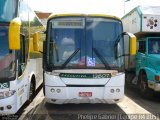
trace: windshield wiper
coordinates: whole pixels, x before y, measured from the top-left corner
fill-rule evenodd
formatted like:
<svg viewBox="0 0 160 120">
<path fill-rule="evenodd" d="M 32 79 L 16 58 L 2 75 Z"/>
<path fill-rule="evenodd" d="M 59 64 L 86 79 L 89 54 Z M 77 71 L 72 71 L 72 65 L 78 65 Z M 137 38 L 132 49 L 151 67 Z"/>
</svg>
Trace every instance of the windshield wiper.
<svg viewBox="0 0 160 120">
<path fill-rule="evenodd" d="M 104 65 L 106 69 L 111 69 L 111 68 L 108 63 L 105 59 L 98 51 L 96 48 L 92 48 L 95 53 L 97 56 L 101 61 Z"/>
<path fill-rule="evenodd" d="M 62 69 L 65 68 L 65 67 L 75 55 L 79 52 L 80 48 L 77 48 L 73 53 L 72 55 L 71 53 L 71 55 L 64 63 L 61 67 Z"/>
</svg>

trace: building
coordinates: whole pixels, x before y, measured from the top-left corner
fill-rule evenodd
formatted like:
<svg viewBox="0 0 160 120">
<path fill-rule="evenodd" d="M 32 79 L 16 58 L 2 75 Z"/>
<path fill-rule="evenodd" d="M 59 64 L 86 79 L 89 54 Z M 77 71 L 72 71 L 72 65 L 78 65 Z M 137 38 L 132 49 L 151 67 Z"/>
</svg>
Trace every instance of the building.
<svg viewBox="0 0 160 120">
<path fill-rule="evenodd" d="M 48 17 L 52 14 L 51 13 L 47 13 L 36 11 L 35 12 L 36 14 L 40 20 L 41 20 L 42 24 L 46 26 Z"/>
</svg>

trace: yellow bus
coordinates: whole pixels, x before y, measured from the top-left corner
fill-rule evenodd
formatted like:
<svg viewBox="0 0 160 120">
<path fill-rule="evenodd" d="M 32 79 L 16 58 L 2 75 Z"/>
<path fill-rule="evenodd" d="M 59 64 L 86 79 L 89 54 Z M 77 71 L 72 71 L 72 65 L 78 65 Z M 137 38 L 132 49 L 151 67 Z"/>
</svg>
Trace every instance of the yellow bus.
<svg viewBox="0 0 160 120">
<path fill-rule="evenodd" d="M 123 36 L 128 34 L 130 41 L 130 55 L 134 55 L 136 50 L 136 40 L 135 36 L 129 33 L 123 32 L 122 23 L 120 19 L 114 16 L 107 15 L 89 14 L 60 14 L 54 15 L 54 14 L 49 17 L 47 24 L 46 39 L 43 45 L 43 53 L 44 85 L 44 92 L 47 102 L 55 104 L 78 103 L 106 103 L 113 104 L 122 100 L 124 96 L 124 90 L 125 72 L 124 65 L 125 61 L 124 56 L 125 56 L 124 49 L 124 41 Z"/>
<path fill-rule="evenodd" d="M 42 83 L 42 56 L 40 51 L 42 50 L 42 44 L 41 40 L 44 39 L 38 35 L 39 34 L 35 31 L 44 30 L 44 27 L 39 20 L 34 12 L 30 8 L 25 0 L 0 0 L 0 114 L 13 114 L 17 112 L 26 101 L 32 101 L 34 95 L 36 90 Z"/>
</svg>

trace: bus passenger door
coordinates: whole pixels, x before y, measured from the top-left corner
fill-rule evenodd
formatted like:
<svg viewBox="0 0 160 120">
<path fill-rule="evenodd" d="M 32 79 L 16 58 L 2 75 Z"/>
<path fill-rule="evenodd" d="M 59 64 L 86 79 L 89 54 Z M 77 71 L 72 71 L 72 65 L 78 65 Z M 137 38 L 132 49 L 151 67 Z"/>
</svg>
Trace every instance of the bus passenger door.
<svg viewBox="0 0 160 120">
<path fill-rule="evenodd" d="M 21 34 L 20 38 L 21 36 L 20 40 L 21 38 L 21 44 L 20 42 L 21 46 L 21 47 L 18 53 L 18 77 L 20 77 L 23 73 L 25 69 L 26 64 L 26 60 L 25 49 L 25 36 Z"/>
<path fill-rule="evenodd" d="M 25 59 L 27 58 L 26 55 L 26 48 L 25 41 L 25 37 L 22 33 L 20 36 L 20 45 L 21 45 L 20 49 L 17 54 L 18 64 L 18 81 L 17 85 L 18 83 L 17 89 L 18 87 L 18 102 L 17 100 L 18 107 L 20 107 L 24 104 L 27 94 L 26 95 L 27 91 L 26 93 L 27 88 L 26 90 L 27 84 L 27 77 L 28 77 L 27 73 L 23 74 L 25 72 L 26 72 L 28 71 L 25 71 L 26 65 L 27 60 Z"/>
</svg>

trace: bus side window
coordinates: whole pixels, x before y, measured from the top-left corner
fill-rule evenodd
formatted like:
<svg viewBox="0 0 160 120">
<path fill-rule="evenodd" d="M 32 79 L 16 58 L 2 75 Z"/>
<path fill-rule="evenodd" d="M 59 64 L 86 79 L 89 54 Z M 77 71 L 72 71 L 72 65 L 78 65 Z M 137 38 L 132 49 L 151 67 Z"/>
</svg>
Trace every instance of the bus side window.
<svg viewBox="0 0 160 120">
<path fill-rule="evenodd" d="M 18 76 L 21 76 L 24 70 L 26 65 L 26 61 L 25 48 L 25 36 L 21 34 L 20 38 L 21 36 L 20 40 L 21 38 L 20 42 L 21 40 L 21 47 L 19 51 L 18 52 Z"/>
</svg>

